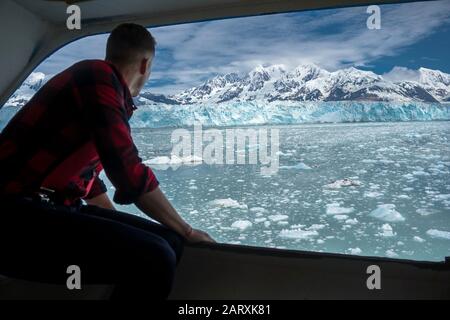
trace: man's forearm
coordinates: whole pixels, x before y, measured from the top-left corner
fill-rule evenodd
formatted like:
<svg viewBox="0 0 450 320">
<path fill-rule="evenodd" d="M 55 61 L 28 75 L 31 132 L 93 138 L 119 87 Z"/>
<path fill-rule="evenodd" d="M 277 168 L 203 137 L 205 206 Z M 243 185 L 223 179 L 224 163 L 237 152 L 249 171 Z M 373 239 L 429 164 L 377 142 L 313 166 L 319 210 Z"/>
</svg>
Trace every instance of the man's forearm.
<svg viewBox="0 0 450 320">
<path fill-rule="evenodd" d="M 135 204 L 139 209 L 152 218 L 175 231 L 184 237 L 188 237 L 192 229 L 190 225 L 182 219 L 182 217 L 178 214 L 176 210 L 171 204 L 159 187 L 156 188 L 156 189 L 150 192 L 143 194 L 138 200 Z"/>
</svg>

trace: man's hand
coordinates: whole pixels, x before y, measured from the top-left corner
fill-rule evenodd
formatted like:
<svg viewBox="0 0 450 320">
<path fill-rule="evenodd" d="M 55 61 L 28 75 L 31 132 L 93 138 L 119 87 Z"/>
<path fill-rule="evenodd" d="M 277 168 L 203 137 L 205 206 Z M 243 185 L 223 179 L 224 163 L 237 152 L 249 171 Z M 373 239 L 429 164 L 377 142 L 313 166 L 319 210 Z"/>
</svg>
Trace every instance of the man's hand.
<svg viewBox="0 0 450 320">
<path fill-rule="evenodd" d="M 205 242 L 214 243 L 216 242 L 213 238 L 209 236 L 209 234 L 201 230 L 191 228 L 187 235 L 186 236 L 186 240 L 191 243 L 196 243 Z"/>
</svg>

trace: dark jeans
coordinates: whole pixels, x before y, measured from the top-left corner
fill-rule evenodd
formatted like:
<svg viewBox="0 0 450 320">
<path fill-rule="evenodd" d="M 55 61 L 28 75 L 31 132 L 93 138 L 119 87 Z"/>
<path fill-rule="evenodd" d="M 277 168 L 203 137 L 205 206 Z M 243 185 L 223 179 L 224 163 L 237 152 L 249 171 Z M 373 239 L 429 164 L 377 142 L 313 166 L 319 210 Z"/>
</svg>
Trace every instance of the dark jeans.
<svg viewBox="0 0 450 320">
<path fill-rule="evenodd" d="M 70 210 L 66 208 L 30 201 L 13 199 L 0 201 L 0 274 L 21 279 L 49 283 L 58 283 L 65 286 L 69 276 L 66 272 L 68 266 L 75 265 L 80 267 L 82 284 L 116 284 L 112 298 L 125 299 L 165 299 L 169 295 L 177 263 L 181 257 L 184 241 L 178 234 L 161 225 L 133 215 L 89 205 Z"/>
</svg>

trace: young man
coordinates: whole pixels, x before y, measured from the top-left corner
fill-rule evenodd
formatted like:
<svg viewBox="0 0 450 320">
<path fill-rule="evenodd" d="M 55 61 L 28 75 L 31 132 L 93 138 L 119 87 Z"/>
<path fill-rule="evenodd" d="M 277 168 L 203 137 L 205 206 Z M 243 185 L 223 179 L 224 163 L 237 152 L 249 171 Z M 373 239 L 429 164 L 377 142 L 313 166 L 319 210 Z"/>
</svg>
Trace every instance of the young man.
<svg viewBox="0 0 450 320">
<path fill-rule="evenodd" d="M 133 142 L 128 121 L 135 109 L 132 98 L 138 95 L 149 77 L 155 50 L 155 39 L 144 27 L 134 24 L 122 24 L 113 30 L 108 39 L 105 60 L 87 60 L 79 62 L 49 80 L 15 116 L 0 134 L 0 248 L 2 255 L 0 262 L 0 273 L 36 280 L 65 283 L 67 266 L 75 264 L 81 268 L 84 283 L 117 283 L 114 298 L 165 298 L 169 294 L 177 261 L 181 254 L 183 242 L 214 242 L 207 233 L 194 229 L 183 220 L 164 195 L 152 170 L 144 165 Z M 106 192 L 105 186 L 98 176 L 102 168 L 116 189 L 114 201 L 120 204 L 134 204 L 148 216 L 158 221 L 162 225 L 131 215 L 116 211 Z M 83 206 L 81 198 L 88 204 Z"/>
</svg>

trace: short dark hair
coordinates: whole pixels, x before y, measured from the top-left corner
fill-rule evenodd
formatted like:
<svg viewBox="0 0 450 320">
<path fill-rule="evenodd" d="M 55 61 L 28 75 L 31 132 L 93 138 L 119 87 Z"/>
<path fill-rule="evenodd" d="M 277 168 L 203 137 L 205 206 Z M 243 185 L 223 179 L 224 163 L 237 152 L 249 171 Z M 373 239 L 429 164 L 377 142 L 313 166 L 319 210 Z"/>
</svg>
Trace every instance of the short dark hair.
<svg viewBox="0 0 450 320">
<path fill-rule="evenodd" d="M 106 55 L 106 60 L 117 63 L 124 64 L 128 64 L 136 61 L 140 53 L 150 52 L 153 53 L 155 52 L 156 41 L 149 31 L 144 27 L 140 25 L 132 23 L 124 23 L 114 28 L 107 40 Z"/>
</svg>

